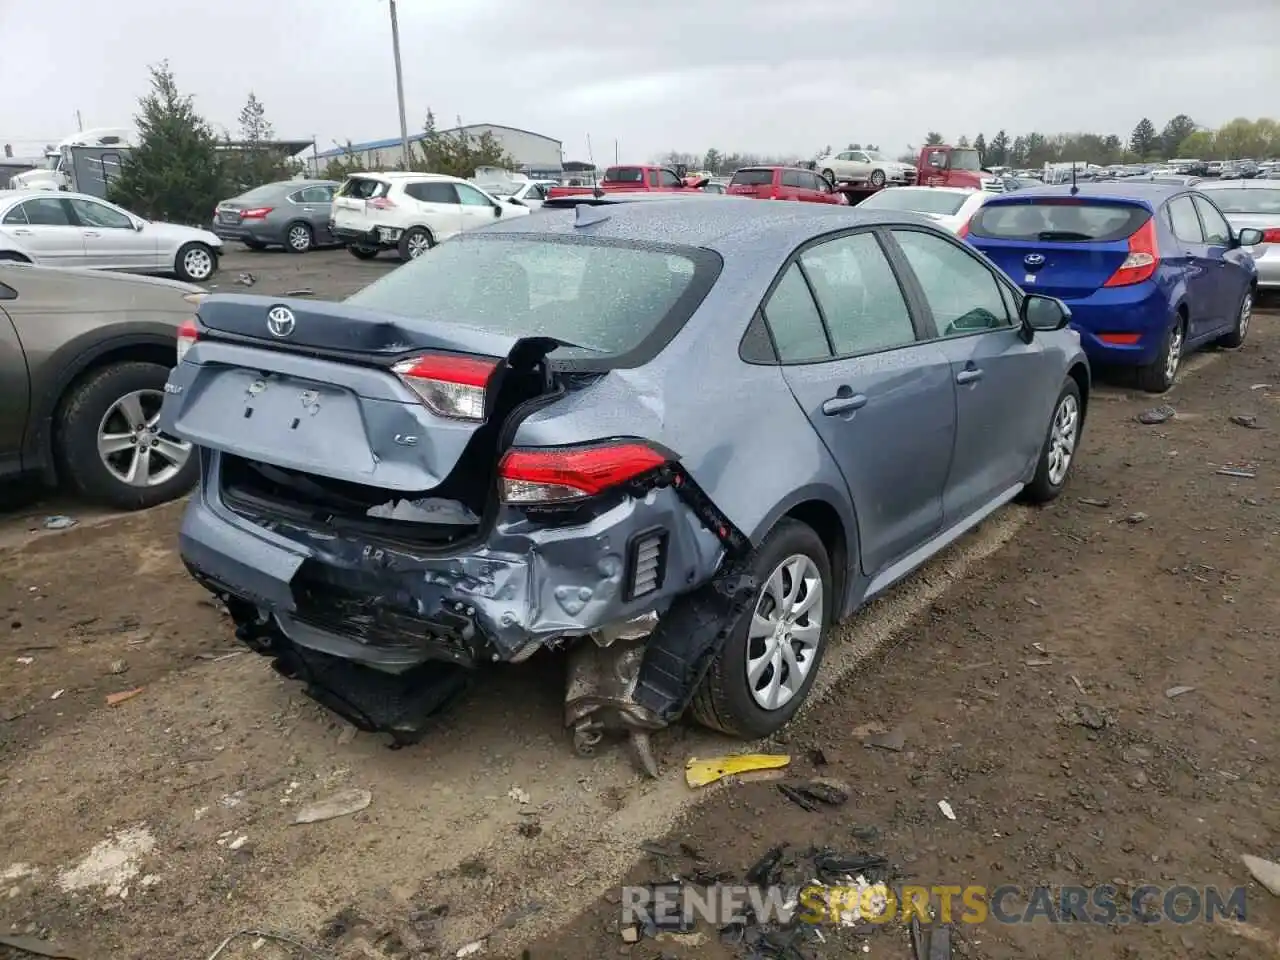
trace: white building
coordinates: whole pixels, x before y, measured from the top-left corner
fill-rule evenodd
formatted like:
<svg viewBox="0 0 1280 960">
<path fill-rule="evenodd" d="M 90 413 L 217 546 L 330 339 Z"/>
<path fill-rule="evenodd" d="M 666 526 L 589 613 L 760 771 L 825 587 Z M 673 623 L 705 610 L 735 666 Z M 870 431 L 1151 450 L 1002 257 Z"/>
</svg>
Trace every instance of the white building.
<svg viewBox="0 0 1280 960">
<path fill-rule="evenodd" d="M 532 177 L 559 178 L 562 164 L 562 145 L 561 141 L 525 130 L 494 124 L 473 124 L 438 132 L 442 134 L 464 133 L 471 137 L 478 137 L 489 132 L 513 159 L 518 169 Z M 330 161 L 346 155 L 353 155 L 369 170 L 388 170 L 397 168 L 403 161 L 402 141 L 398 136 L 389 139 L 353 144 L 350 148 L 336 147 L 319 152 L 308 161 L 314 175 L 320 175 Z M 425 133 L 418 131 L 409 135 L 411 146 L 425 139 Z"/>
</svg>

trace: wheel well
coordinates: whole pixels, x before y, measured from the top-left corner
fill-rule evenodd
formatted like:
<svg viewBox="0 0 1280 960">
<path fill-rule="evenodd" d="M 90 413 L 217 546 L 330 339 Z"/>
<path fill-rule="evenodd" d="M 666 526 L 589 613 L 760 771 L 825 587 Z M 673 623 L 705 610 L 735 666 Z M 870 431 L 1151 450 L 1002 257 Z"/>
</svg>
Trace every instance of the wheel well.
<svg viewBox="0 0 1280 960">
<path fill-rule="evenodd" d="M 1068 374 L 1076 383 L 1080 394 L 1081 420 L 1085 419 L 1088 410 L 1090 383 L 1089 374 L 1084 364 L 1078 362 L 1069 369 Z"/>
<path fill-rule="evenodd" d="M 842 520 L 837 512 L 829 503 L 819 500 L 808 500 L 789 509 L 786 516 L 806 524 L 817 534 L 826 549 L 835 585 L 835 596 L 833 604 L 833 617 L 838 620 L 843 606 L 849 566 L 848 547 Z"/>
<path fill-rule="evenodd" d="M 30 259 L 25 255 L 15 251 L 0 251 L 0 261 L 7 260 L 11 262 L 31 263 Z"/>
<path fill-rule="evenodd" d="M 1181 320 L 1184 324 L 1189 320 L 1189 311 L 1185 302 L 1178 305 L 1177 313 Z"/>
</svg>

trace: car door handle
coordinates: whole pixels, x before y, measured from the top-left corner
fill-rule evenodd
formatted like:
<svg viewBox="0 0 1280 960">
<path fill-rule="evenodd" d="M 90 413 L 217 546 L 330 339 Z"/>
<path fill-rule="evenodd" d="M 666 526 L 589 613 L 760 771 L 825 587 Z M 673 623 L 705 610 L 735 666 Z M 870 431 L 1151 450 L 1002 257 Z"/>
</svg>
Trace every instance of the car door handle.
<svg viewBox="0 0 1280 960">
<path fill-rule="evenodd" d="M 822 413 L 827 416 L 835 416 L 860 409 L 869 401 L 865 395 L 859 395 L 837 396 L 825 401 L 822 406 Z"/>
<path fill-rule="evenodd" d="M 15 235 L 22 236 L 31 236 L 31 231 L 27 229 L 16 229 L 12 231 Z"/>
<path fill-rule="evenodd" d="M 101 236 L 100 232 L 89 230 L 85 230 L 82 235 L 85 237 L 90 237 L 95 238 Z"/>
<path fill-rule="evenodd" d="M 977 368 L 967 368 L 956 375 L 955 380 L 957 384 L 967 384 L 976 382 L 982 379 L 984 375 L 982 370 Z"/>
</svg>

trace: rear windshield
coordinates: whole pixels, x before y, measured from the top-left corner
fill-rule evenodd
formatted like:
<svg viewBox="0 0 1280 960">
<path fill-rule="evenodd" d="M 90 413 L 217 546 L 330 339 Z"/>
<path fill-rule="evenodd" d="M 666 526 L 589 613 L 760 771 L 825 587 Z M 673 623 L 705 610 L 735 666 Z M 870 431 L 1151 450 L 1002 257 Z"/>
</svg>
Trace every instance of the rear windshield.
<svg viewBox="0 0 1280 960">
<path fill-rule="evenodd" d="M 742 169 L 735 172 L 729 185 L 747 186 L 766 185 L 772 185 L 774 171 L 768 167 L 763 169 Z"/>
<path fill-rule="evenodd" d="M 889 188 L 872 195 L 859 204 L 862 208 L 913 212 L 948 216 L 955 215 L 968 198 L 968 194 L 928 189 Z"/>
<path fill-rule="evenodd" d="M 1054 199 L 1016 203 L 988 203 L 981 208 L 970 223 L 970 236 L 1000 239 L 1072 242 L 1113 242 L 1129 237 L 1150 218 L 1150 211 L 1134 205 L 1080 201 L 1064 202 Z"/>
<path fill-rule="evenodd" d="M 268 200 L 277 196 L 279 192 L 279 186 L 274 184 L 271 184 L 255 188 L 244 193 L 235 198 L 236 200 L 250 203 Z"/>
<path fill-rule="evenodd" d="M 644 169 L 637 167 L 615 167 L 606 169 L 604 177 L 604 182 L 631 183 L 642 183 L 644 179 Z"/>
<path fill-rule="evenodd" d="M 1204 191 L 1225 214 L 1249 214 L 1280 215 L 1280 188 L 1260 188 L 1256 189 L 1240 188 L 1233 189 L 1228 188 Z"/>
<path fill-rule="evenodd" d="M 358 199 L 371 199 L 384 196 L 390 185 L 384 181 L 371 178 L 359 177 L 352 177 L 347 180 L 338 191 L 337 196 Z"/>
<path fill-rule="evenodd" d="M 677 245 L 644 245 L 619 241 L 571 239 L 541 235 L 491 235 L 453 238 L 383 277 L 346 300 L 351 305 L 406 317 L 422 317 L 518 337 L 548 336 L 576 345 L 556 351 L 555 358 L 597 360 L 623 357 L 639 349 L 663 330 L 669 338 L 691 315 L 717 278 L 722 260 L 710 250 Z"/>
</svg>

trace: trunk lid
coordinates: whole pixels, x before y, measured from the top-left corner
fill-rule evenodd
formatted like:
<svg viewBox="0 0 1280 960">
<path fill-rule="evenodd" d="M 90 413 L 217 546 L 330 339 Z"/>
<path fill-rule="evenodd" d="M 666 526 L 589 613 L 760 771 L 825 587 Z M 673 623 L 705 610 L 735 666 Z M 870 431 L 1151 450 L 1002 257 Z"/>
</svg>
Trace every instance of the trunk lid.
<svg viewBox="0 0 1280 960">
<path fill-rule="evenodd" d="M 194 444 L 250 461 L 331 480 L 399 492 L 422 492 L 439 487 L 450 478 L 475 438 L 486 431 L 495 442 L 492 451 L 483 440 L 480 467 L 492 471 L 498 428 L 514 403 L 538 394 L 530 371 L 560 342 L 546 338 L 517 338 L 430 319 L 405 319 L 338 304 L 219 294 L 204 301 L 197 312 L 203 328 L 194 344 L 171 374 L 161 418 L 165 431 Z M 441 413 L 421 388 L 424 383 L 480 392 L 479 415 L 471 419 Z M 426 356 L 434 373 L 404 375 L 400 362 Z"/>
<path fill-rule="evenodd" d="M 1028 291 L 1070 300 L 1087 297 L 1103 286 L 1129 256 L 1128 238 L 1152 217 L 1151 211 L 1141 204 L 1104 198 L 1010 197 L 984 203 L 970 222 L 967 240 Z"/>
</svg>

